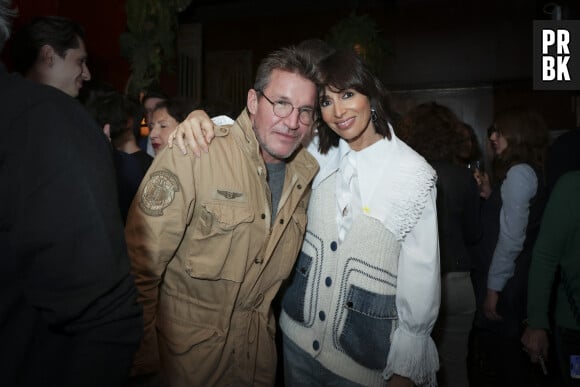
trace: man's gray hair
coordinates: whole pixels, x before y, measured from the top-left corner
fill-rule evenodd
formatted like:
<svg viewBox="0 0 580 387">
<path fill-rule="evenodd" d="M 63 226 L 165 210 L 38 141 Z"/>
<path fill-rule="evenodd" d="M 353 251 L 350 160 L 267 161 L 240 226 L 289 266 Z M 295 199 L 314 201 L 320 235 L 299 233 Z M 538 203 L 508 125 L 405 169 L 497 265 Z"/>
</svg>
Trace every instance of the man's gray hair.
<svg viewBox="0 0 580 387">
<path fill-rule="evenodd" d="M 11 8 L 11 0 L 0 0 L 0 53 L 6 41 L 7 41 L 10 36 L 11 28 L 11 24 L 12 18 L 17 15 L 17 11 Z"/>
<path fill-rule="evenodd" d="M 271 74 L 276 69 L 296 74 L 316 84 L 317 79 L 314 65 L 310 57 L 307 56 L 305 50 L 300 50 L 293 46 L 289 46 L 276 50 L 263 59 L 258 67 L 254 87 L 255 90 L 262 91 L 269 85 Z"/>
</svg>

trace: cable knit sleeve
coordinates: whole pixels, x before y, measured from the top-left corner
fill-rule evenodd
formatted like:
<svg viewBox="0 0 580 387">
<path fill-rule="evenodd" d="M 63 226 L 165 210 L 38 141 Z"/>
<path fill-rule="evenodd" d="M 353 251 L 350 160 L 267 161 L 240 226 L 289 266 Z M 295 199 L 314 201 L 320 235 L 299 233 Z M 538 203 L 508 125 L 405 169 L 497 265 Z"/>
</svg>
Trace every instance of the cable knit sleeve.
<svg viewBox="0 0 580 387">
<path fill-rule="evenodd" d="M 388 379 L 395 373 L 409 378 L 417 385 L 436 386 L 436 372 L 439 367 L 437 349 L 430 335 L 437 317 L 440 301 L 440 282 L 439 255 L 435 188 L 431 187 L 423 207 L 419 220 L 403 241 L 399 261 L 396 302 L 399 318 L 399 325 L 394 334 L 386 368 L 383 375 Z"/>
</svg>

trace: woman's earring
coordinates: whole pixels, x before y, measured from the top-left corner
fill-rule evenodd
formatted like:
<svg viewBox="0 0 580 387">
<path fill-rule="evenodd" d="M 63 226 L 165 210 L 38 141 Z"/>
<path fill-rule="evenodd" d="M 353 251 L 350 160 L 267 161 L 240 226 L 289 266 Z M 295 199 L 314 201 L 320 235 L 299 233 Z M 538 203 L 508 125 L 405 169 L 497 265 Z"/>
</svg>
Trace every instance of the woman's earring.
<svg viewBox="0 0 580 387">
<path fill-rule="evenodd" d="M 377 115 L 376 110 L 373 108 L 371 108 L 371 120 L 374 122 L 376 122 L 378 118 Z"/>
</svg>

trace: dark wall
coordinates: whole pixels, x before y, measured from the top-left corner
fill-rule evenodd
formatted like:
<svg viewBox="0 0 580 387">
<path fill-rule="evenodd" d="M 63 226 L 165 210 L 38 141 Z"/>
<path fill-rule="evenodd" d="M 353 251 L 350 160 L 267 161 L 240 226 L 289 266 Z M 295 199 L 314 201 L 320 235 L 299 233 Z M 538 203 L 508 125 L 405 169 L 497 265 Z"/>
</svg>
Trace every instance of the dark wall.
<svg viewBox="0 0 580 387">
<path fill-rule="evenodd" d="M 538 93 L 531 90 L 532 66 L 532 20 L 550 18 L 542 10 L 549 1 L 513 0 L 331 0 L 281 2 L 249 0 L 193 0 L 188 8 L 180 14 L 180 21 L 202 23 L 203 52 L 226 50 L 251 50 L 254 70 L 260 59 L 273 49 L 309 38 L 325 38 L 333 25 L 353 12 L 371 15 L 392 50 L 384 62 L 384 81 L 389 89 L 399 90 L 477 86 L 495 87 L 495 103 L 498 108 L 521 101 L 546 109 L 555 128 L 575 126 L 575 110 L 570 108 L 570 98 L 580 98 L 577 93 Z M 119 36 L 125 29 L 124 0 L 14 0 L 20 11 L 15 28 L 37 15 L 55 14 L 74 18 L 86 27 L 90 69 L 94 78 L 110 83 L 119 89 L 123 89 L 129 75 L 129 64 L 119 54 Z M 557 3 L 565 5 L 565 18 L 580 19 L 578 0 L 562 0 Z M 171 94 L 176 91 L 176 75 L 163 75 L 162 87 Z"/>
</svg>

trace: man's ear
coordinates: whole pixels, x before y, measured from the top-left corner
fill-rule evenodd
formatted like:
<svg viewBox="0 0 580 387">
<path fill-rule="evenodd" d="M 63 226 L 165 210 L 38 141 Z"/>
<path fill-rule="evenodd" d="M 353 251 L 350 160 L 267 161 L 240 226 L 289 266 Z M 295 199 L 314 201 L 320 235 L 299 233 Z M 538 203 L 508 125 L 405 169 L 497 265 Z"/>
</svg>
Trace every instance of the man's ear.
<svg viewBox="0 0 580 387">
<path fill-rule="evenodd" d="M 46 44 L 41 47 L 39 56 L 39 60 L 44 64 L 50 67 L 53 65 L 54 60 L 54 56 L 57 55 L 52 46 Z"/>
<path fill-rule="evenodd" d="M 110 132 L 110 123 L 109 125 L 108 123 L 103 126 L 103 132 L 108 139 L 110 141 L 111 141 Z"/>
<path fill-rule="evenodd" d="M 248 91 L 247 100 L 247 107 L 250 114 L 255 115 L 257 111 L 258 101 L 258 97 L 257 92 L 255 89 L 251 89 Z"/>
</svg>

